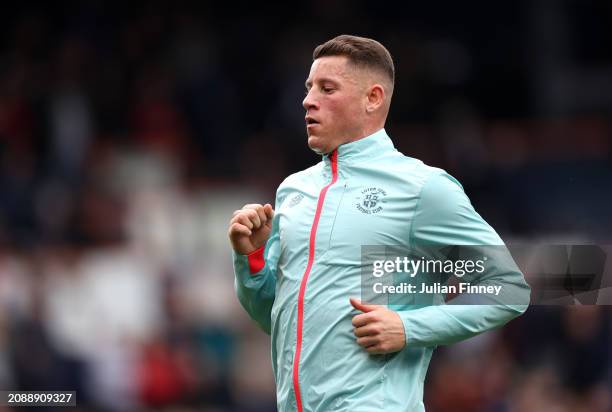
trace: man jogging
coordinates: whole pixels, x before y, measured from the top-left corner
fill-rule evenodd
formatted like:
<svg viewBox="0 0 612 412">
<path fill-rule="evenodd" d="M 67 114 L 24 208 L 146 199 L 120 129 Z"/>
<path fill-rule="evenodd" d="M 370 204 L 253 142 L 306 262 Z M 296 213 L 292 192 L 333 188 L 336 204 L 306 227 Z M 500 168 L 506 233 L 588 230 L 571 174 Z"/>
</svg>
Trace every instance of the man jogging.
<svg viewBox="0 0 612 412">
<path fill-rule="evenodd" d="M 513 289 L 525 304 L 407 306 L 398 310 L 361 303 L 362 265 L 361 246 L 366 245 L 504 245 L 498 235 L 475 211 L 459 183 L 444 171 L 397 152 L 384 129 L 394 87 L 394 65 L 389 52 L 377 41 L 343 34 L 317 47 L 313 54 L 313 63 L 306 84 L 307 93 L 303 102 L 309 147 L 322 156 L 322 162 L 290 176 L 278 187 L 275 205 L 250 204 L 235 212 L 230 222 L 229 235 L 233 251 L 237 295 L 246 312 L 272 337 L 272 357 L 279 411 L 340 411 L 361 412 L 384 411 L 423 411 L 423 384 L 434 346 L 460 341 L 503 324 L 525 311 L 530 289 L 514 265 L 495 264 L 483 275 L 482 284 L 492 284 Z"/>
</svg>

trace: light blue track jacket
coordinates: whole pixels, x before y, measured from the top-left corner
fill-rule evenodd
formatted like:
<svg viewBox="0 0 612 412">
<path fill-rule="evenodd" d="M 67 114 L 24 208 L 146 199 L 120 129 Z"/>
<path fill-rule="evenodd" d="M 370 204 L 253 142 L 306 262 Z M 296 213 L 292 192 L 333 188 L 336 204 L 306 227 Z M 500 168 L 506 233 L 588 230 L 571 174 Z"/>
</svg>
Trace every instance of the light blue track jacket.
<svg viewBox="0 0 612 412">
<path fill-rule="evenodd" d="M 234 254 L 235 286 L 239 300 L 248 313 L 272 339 L 272 364 L 277 387 L 277 404 L 280 412 L 299 411 L 394 412 L 423 411 L 423 384 L 433 350 L 436 346 L 459 341 L 503 324 L 524 312 L 529 301 L 529 288 L 513 261 L 496 264 L 480 278 L 480 284 L 497 284 L 512 289 L 524 305 L 441 305 L 400 307 L 397 312 L 404 323 L 407 346 L 396 354 L 370 355 L 356 343 L 351 320 L 358 312 L 349 304 L 349 297 L 361 297 L 361 245 L 503 245 L 503 241 L 474 209 L 459 183 L 443 170 L 426 165 L 397 151 L 385 131 L 381 130 L 368 137 L 340 146 L 314 166 L 286 178 L 277 191 L 272 231 L 266 247 L 247 256 Z"/>
</svg>

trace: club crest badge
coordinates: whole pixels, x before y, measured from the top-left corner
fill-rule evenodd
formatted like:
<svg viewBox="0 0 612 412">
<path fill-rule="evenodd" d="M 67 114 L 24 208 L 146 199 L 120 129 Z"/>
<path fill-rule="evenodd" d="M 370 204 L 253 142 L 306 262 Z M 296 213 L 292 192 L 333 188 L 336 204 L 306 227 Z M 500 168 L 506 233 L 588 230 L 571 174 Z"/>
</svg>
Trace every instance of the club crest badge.
<svg viewBox="0 0 612 412">
<path fill-rule="evenodd" d="M 355 205 L 357 209 L 361 212 L 365 214 L 374 214 L 378 213 L 383 210 L 383 205 L 386 201 L 386 197 L 387 193 L 382 189 L 374 187 L 370 187 L 362 190 L 359 196 L 357 196 Z"/>
</svg>

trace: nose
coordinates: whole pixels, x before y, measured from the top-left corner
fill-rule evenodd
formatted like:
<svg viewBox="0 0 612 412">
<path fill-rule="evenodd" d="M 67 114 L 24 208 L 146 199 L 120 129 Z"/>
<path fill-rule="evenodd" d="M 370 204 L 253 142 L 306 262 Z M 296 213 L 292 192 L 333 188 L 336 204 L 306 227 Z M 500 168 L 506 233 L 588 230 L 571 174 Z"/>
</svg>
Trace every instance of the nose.
<svg viewBox="0 0 612 412">
<path fill-rule="evenodd" d="M 317 103 L 313 95 L 313 89 L 315 88 L 311 88 L 308 92 L 304 99 L 302 103 L 304 108 L 308 111 L 308 110 L 313 108 L 317 108 Z"/>
</svg>

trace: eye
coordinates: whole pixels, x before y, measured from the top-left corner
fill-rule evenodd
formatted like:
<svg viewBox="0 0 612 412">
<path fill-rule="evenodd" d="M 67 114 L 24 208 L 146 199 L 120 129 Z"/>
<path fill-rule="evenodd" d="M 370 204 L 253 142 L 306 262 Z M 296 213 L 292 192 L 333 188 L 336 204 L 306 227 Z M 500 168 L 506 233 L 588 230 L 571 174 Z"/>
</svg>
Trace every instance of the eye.
<svg viewBox="0 0 612 412">
<path fill-rule="evenodd" d="M 328 94 L 333 92 L 335 90 L 331 87 L 324 87 L 322 88 L 323 92 Z"/>
</svg>

